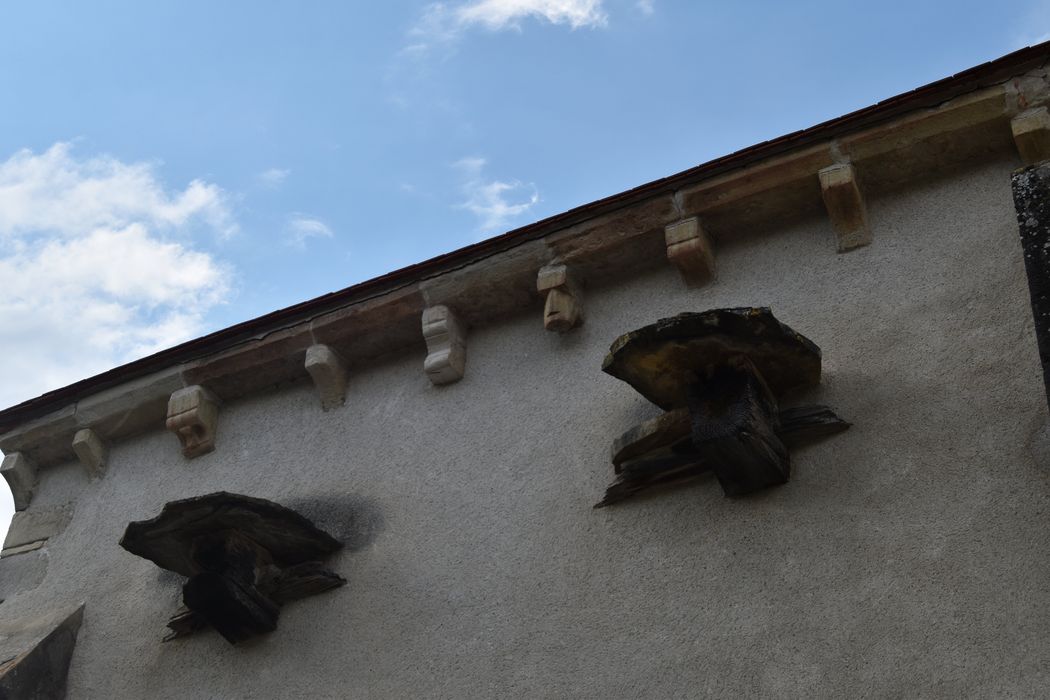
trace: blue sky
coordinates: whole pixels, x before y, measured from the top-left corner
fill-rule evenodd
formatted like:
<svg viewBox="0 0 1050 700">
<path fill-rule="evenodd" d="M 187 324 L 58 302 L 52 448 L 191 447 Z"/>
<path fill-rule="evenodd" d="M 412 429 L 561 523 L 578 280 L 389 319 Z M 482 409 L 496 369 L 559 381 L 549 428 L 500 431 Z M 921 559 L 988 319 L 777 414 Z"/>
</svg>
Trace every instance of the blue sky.
<svg viewBox="0 0 1050 700">
<path fill-rule="evenodd" d="M 381 274 L 864 106 L 1050 37 L 1050 0 L 857 3 L 639 0 L 449 0 L 445 2 L 67 2 L 0 3 L 0 319 L 0 402 L 4 407 L 190 338 Z"/>
</svg>

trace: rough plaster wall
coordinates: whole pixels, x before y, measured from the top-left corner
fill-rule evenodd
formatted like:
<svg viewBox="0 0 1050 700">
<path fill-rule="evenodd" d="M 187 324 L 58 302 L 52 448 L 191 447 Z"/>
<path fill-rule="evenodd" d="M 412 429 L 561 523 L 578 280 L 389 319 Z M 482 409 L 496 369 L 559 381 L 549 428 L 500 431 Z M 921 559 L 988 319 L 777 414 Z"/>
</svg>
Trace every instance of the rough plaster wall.
<svg viewBox="0 0 1050 700">
<path fill-rule="evenodd" d="M 874 246 L 838 256 L 827 221 L 815 220 L 719 250 L 719 281 L 703 290 L 685 290 L 671 268 L 586 295 L 587 324 L 564 338 L 542 331 L 539 311 L 471 334 L 466 379 L 449 387 L 431 388 L 416 357 L 352 376 L 346 408 L 323 414 L 308 383 L 230 406 L 221 414 L 217 452 L 187 463 L 171 435 L 159 432 L 114 446 L 106 479 L 88 483 L 78 465 L 46 470 L 34 506 L 77 500 L 73 523 L 48 544 L 49 570 L 43 585 L 3 603 L 3 611 L 44 611 L 57 602 L 87 601 L 69 680 L 71 698 L 858 697 L 1039 696 L 1046 690 L 1050 663 L 1050 559 L 1045 548 L 1050 508 L 1044 429 L 1046 414 L 1006 163 L 870 202 Z M 850 432 L 794 453 L 791 483 L 744 500 L 726 500 L 713 480 L 605 510 L 590 509 L 613 476 L 607 453 L 613 436 L 657 411 L 628 387 L 598 371 L 608 344 L 620 333 L 680 311 L 744 304 L 771 304 L 777 316 L 818 343 L 824 351 L 824 382 L 813 395 L 856 423 Z M 179 580 L 116 546 L 126 522 L 153 516 L 166 501 L 222 489 L 298 504 L 352 543 L 333 563 L 350 581 L 346 588 L 287 606 L 277 632 L 251 646 L 232 648 L 213 632 L 161 645 L 164 623 L 179 602 Z"/>
</svg>

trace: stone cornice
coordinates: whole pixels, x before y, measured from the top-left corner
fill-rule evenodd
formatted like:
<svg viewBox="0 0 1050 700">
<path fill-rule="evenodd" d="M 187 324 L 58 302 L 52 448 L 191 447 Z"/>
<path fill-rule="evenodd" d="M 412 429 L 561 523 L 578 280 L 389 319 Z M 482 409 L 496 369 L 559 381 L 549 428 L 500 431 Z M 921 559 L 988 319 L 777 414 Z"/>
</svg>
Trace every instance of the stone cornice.
<svg viewBox="0 0 1050 700">
<path fill-rule="evenodd" d="M 871 242 L 863 196 L 892 190 L 932 175 L 1016 151 L 1038 149 L 1045 134 L 1040 108 L 1050 102 L 1050 85 L 1044 65 L 1050 56 L 1050 45 L 1040 45 L 828 123 L 769 142 L 470 247 L 207 336 L 0 412 L 0 448 L 6 454 L 21 453 L 39 468 L 81 456 L 90 472 L 98 475 L 106 444 L 165 425 L 172 393 L 199 385 L 220 403 L 287 381 L 320 376 L 308 373 L 307 354 L 319 345 L 337 365 L 314 365 L 332 375 L 318 386 L 326 409 L 339 404 L 339 377 L 390 354 L 428 354 L 423 322 L 424 310 L 445 307 L 461 342 L 470 327 L 492 323 L 513 314 L 536 310 L 538 333 L 544 328 L 540 315 L 546 292 L 536 284 L 540 271 L 565 265 L 576 285 L 598 285 L 661 265 L 700 265 L 715 270 L 714 249 L 750 230 L 826 210 L 840 238 L 828 242 L 829 255 Z M 704 282 L 690 267 L 691 284 Z M 77 452 L 72 445 L 78 431 L 81 435 Z"/>
</svg>

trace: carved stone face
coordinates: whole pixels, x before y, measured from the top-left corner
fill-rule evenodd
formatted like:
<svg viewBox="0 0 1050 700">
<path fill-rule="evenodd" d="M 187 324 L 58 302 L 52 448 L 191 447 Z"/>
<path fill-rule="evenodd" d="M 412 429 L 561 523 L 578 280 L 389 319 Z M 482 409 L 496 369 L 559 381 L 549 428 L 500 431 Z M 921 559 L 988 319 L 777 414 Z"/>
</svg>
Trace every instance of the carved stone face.
<svg viewBox="0 0 1050 700">
<path fill-rule="evenodd" d="M 576 326 L 580 319 L 579 308 L 573 296 L 560 288 L 556 288 L 549 291 L 546 300 L 544 314 L 544 325 L 547 330 L 558 332 L 565 332 Z"/>
<path fill-rule="evenodd" d="M 214 449 L 214 433 L 200 419 L 196 411 L 190 411 L 168 418 L 167 425 L 168 429 L 175 432 L 180 441 L 184 456 L 193 457 L 208 453 Z"/>
<path fill-rule="evenodd" d="M 166 425 L 167 429 L 175 434 L 179 439 L 184 457 L 193 458 L 210 452 L 214 449 L 218 413 L 216 399 L 202 387 L 192 386 L 174 393 L 169 403 Z"/>
</svg>

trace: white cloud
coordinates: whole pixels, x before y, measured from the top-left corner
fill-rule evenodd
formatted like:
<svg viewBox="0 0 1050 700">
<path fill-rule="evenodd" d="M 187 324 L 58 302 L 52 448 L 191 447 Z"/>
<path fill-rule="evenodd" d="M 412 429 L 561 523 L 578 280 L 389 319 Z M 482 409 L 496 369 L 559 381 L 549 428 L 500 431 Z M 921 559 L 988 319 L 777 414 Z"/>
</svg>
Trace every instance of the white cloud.
<svg viewBox="0 0 1050 700">
<path fill-rule="evenodd" d="M 79 235 L 98 227 L 119 227 L 135 221 L 151 226 L 167 228 L 186 226 L 198 219 L 223 235 L 232 235 L 237 229 L 231 218 L 224 193 L 217 186 L 198 180 L 192 181 L 184 191 L 169 196 L 155 177 L 155 164 L 145 163 L 126 164 L 107 155 L 77 161 L 71 154 L 71 144 L 58 142 L 41 155 L 22 149 L 0 165 L 0 235 L 16 235 L 39 231 L 62 235 Z"/>
<path fill-rule="evenodd" d="M 275 189 L 281 186 L 290 174 L 291 170 L 273 167 L 256 174 L 256 180 L 264 187 L 270 189 Z"/>
<path fill-rule="evenodd" d="M 453 163 L 453 167 L 461 172 L 465 180 L 462 188 L 467 199 L 457 206 L 472 213 L 479 219 L 479 230 L 488 233 L 506 228 L 509 223 L 527 212 L 540 201 L 538 192 L 534 185 L 515 181 L 485 180 L 481 175 L 487 160 L 479 157 L 467 157 Z"/>
<path fill-rule="evenodd" d="M 0 370 L 0 407 L 11 405 L 203 333 L 205 314 L 228 295 L 230 272 L 207 253 L 195 250 L 187 233 L 201 228 L 221 237 L 237 231 L 225 194 L 218 186 L 195 179 L 181 191 L 165 189 L 152 163 L 125 163 L 109 156 L 76 158 L 68 144 L 57 144 L 40 154 L 22 150 L 0 164 L 0 275 L 5 289 L 0 298 L 0 345 L 5 361 Z"/>
<path fill-rule="evenodd" d="M 302 249 L 310 238 L 332 238 L 334 234 L 330 227 L 318 219 L 301 214 L 294 214 L 289 218 L 287 229 L 289 235 L 288 242 L 292 246 Z"/>
<path fill-rule="evenodd" d="M 566 24 L 572 28 L 604 26 L 607 18 L 602 10 L 602 0 L 475 0 L 455 7 L 453 13 L 457 22 L 465 26 L 479 24 L 493 30 L 498 30 L 517 25 L 520 20 L 527 18 L 543 19 L 555 25 Z"/>
<path fill-rule="evenodd" d="M 644 14 L 648 16 L 654 14 L 654 0 L 637 0 L 636 7 Z"/>
<path fill-rule="evenodd" d="M 465 31 L 475 26 L 480 26 L 492 31 L 504 30 L 509 28 L 520 30 L 522 21 L 528 19 L 545 21 L 555 25 L 566 25 L 573 29 L 588 27 L 594 28 L 605 26 L 607 18 L 602 6 L 604 0 L 472 0 L 451 5 L 439 2 L 427 5 L 415 26 L 409 32 L 410 43 L 400 52 L 404 56 L 422 58 L 435 46 L 449 47 L 459 40 Z"/>
</svg>

